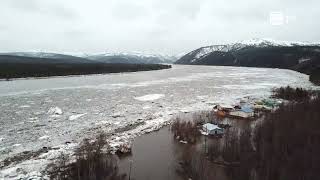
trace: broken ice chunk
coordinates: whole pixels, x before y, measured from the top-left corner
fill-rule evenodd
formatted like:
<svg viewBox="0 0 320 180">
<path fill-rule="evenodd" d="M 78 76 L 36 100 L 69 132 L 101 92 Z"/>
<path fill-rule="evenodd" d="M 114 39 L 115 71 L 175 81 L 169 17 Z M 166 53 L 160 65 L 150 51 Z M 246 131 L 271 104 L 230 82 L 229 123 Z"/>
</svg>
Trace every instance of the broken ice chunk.
<svg viewBox="0 0 320 180">
<path fill-rule="evenodd" d="M 149 94 L 147 95 L 133 98 L 140 101 L 151 101 L 159 99 L 165 97 L 165 95 L 163 94 Z"/>
<path fill-rule="evenodd" d="M 23 105 L 21 106 L 19 107 L 21 108 L 30 108 L 30 105 Z"/>
<path fill-rule="evenodd" d="M 62 114 L 62 110 L 58 107 L 52 107 L 48 110 L 48 114 L 57 115 L 61 115 Z"/>
<path fill-rule="evenodd" d="M 40 140 L 44 140 L 49 139 L 49 136 L 46 135 L 38 138 Z"/>
<path fill-rule="evenodd" d="M 68 119 L 72 121 L 73 120 L 75 120 L 87 114 L 88 113 L 84 113 L 82 114 L 78 114 L 69 116 L 69 118 Z"/>
</svg>

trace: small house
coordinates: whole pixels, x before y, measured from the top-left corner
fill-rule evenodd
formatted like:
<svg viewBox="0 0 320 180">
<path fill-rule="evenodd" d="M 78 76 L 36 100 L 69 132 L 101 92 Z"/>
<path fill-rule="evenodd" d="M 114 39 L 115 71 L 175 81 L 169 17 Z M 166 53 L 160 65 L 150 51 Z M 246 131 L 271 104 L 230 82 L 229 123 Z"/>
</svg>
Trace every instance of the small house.
<svg viewBox="0 0 320 180">
<path fill-rule="evenodd" d="M 229 114 L 232 116 L 243 118 L 249 118 L 254 116 L 254 110 L 248 106 L 242 106 L 241 109 L 233 111 L 232 110 Z"/>
<path fill-rule="evenodd" d="M 214 108 L 218 110 L 216 112 L 218 116 L 222 116 L 223 117 L 227 115 L 228 113 L 234 109 L 232 106 L 226 105 L 219 105 Z"/>
<path fill-rule="evenodd" d="M 230 105 L 222 104 L 223 105 L 219 105 L 217 106 L 218 110 L 224 111 L 228 112 L 234 109 L 234 107 Z"/>
<path fill-rule="evenodd" d="M 219 127 L 216 125 L 209 123 L 207 123 L 203 125 L 202 130 L 208 134 L 209 135 L 222 135 L 224 133 L 223 129 Z"/>
</svg>

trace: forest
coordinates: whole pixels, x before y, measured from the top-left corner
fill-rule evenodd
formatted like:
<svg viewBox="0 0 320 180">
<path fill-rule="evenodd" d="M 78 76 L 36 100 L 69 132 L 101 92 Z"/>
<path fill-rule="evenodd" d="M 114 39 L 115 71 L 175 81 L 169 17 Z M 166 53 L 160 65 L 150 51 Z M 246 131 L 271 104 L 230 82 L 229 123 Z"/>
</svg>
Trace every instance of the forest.
<svg viewBox="0 0 320 180">
<path fill-rule="evenodd" d="M 320 68 L 318 68 L 314 70 L 310 75 L 310 81 L 317 85 L 320 85 Z"/>
<path fill-rule="evenodd" d="M 95 63 L 42 63 L 38 64 L 34 63 L 0 63 L 0 79 L 4 79 L 9 80 L 13 78 L 41 77 L 60 76 L 74 75 L 97 74 L 113 73 L 142 71 L 157 70 L 171 68 L 171 65 L 151 64 L 117 64 Z"/>
</svg>

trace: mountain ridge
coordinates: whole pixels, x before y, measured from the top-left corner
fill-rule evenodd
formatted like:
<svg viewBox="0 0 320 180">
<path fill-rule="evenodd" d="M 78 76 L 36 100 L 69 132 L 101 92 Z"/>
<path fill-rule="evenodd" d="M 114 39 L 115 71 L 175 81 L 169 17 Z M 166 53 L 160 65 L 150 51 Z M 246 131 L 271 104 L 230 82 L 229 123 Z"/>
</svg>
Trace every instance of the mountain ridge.
<svg viewBox="0 0 320 180">
<path fill-rule="evenodd" d="M 276 43 L 271 41 L 261 40 L 259 41 L 248 41 L 245 43 L 236 43 L 221 45 L 215 45 L 203 47 L 197 49 L 188 53 L 179 59 L 176 64 L 208 65 L 215 65 L 238 66 L 261 67 L 286 68 L 296 67 L 303 62 L 306 64 L 310 59 L 314 60 L 311 62 L 316 62 L 316 60 L 320 55 L 320 44 L 310 43 L 311 44 L 303 43 Z"/>
<path fill-rule="evenodd" d="M 253 38 L 255 39 L 246 40 L 233 43 L 225 44 L 220 44 L 208 46 L 201 47 L 188 53 L 183 56 L 178 60 L 178 65 L 180 59 L 186 56 L 194 56 L 192 60 L 191 61 L 192 63 L 214 52 L 223 52 L 227 53 L 228 52 L 232 52 L 245 48 L 255 47 L 256 48 L 277 47 L 284 47 L 305 46 L 319 46 L 320 48 L 320 43 L 299 42 L 279 41 L 274 40 L 265 38 L 263 39 Z"/>
<path fill-rule="evenodd" d="M 119 52 L 117 53 L 103 53 L 90 55 L 82 56 L 85 57 L 85 58 L 101 62 L 108 63 L 114 63 L 115 61 L 119 63 L 129 63 L 146 64 L 150 64 L 167 63 L 171 64 L 175 62 L 178 58 L 174 56 L 167 55 L 153 54 L 147 54 L 135 52 L 130 52 L 132 53 L 126 52 Z"/>
<path fill-rule="evenodd" d="M 86 61 L 86 63 L 90 62 L 107 63 L 134 64 L 171 64 L 175 62 L 178 58 L 174 56 L 169 55 L 153 54 L 147 54 L 136 52 L 129 53 L 125 52 L 111 53 L 88 54 L 84 53 L 75 55 L 69 54 L 56 53 L 44 52 L 38 51 L 40 52 L 16 52 L 0 53 L 0 56 L 12 56 L 24 58 L 24 57 L 31 58 L 51 59 L 54 60 L 65 60 L 67 64 L 69 59 L 70 60 Z"/>
<path fill-rule="evenodd" d="M 256 67 L 289 69 L 310 75 L 310 79 L 314 82 L 319 82 L 319 80 L 315 80 L 319 75 L 314 75 L 315 73 L 319 74 L 320 64 L 320 44 L 314 43 L 309 43 L 285 42 L 287 43 L 265 40 L 260 40 L 258 41 L 248 41 L 245 43 L 237 43 L 222 45 L 217 45 L 202 47 L 188 53 L 175 62 L 175 64 L 200 65 L 230 66 Z"/>
</svg>

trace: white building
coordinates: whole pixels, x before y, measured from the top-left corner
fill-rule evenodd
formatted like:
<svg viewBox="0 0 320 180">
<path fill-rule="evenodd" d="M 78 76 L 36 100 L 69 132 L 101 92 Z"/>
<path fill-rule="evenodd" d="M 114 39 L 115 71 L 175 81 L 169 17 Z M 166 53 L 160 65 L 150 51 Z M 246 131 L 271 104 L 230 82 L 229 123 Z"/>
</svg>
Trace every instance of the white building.
<svg viewBox="0 0 320 180">
<path fill-rule="evenodd" d="M 220 135 L 224 133 L 223 129 L 219 127 L 216 125 L 209 123 L 207 123 L 203 125 L 202 129 L 206 134 L 211 135 Z"/>
</svg>

